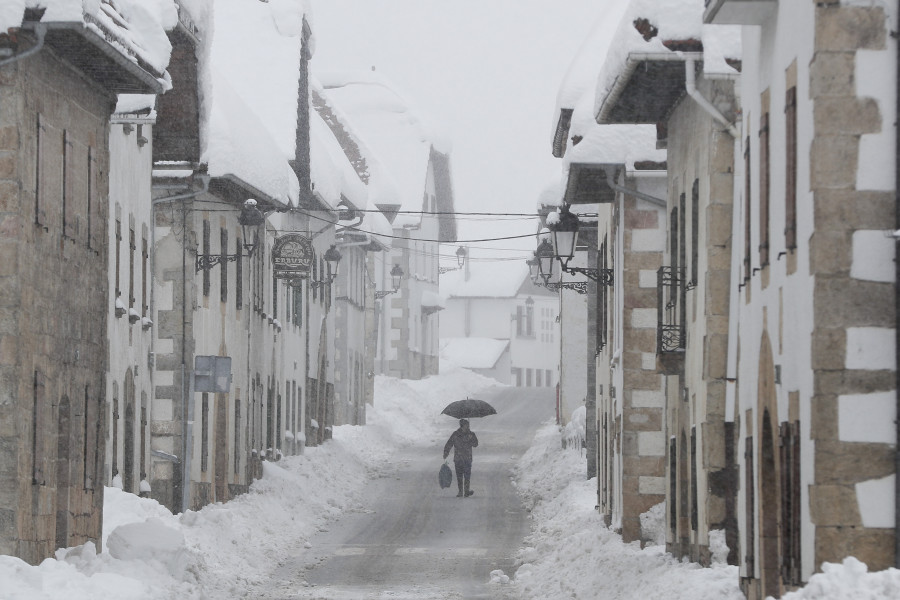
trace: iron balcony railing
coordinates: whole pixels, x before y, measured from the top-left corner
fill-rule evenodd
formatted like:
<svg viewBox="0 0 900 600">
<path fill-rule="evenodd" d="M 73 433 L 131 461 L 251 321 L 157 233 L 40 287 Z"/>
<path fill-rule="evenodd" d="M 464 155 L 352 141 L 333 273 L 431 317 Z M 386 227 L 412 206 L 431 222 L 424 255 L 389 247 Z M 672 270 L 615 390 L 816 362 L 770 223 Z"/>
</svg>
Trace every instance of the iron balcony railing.
<svg viewBox="0 0 900 600">
<path fill-rule="evenodd" d="M 687 288 L 685 277 L 685 271 L 683 267 L 663 266 L 657 270 L 657 304 L 658 314 L 657 353 L 661 354 L 684 351 L 686 345 L 686 321 L 685 292 Z"/>
</svg>

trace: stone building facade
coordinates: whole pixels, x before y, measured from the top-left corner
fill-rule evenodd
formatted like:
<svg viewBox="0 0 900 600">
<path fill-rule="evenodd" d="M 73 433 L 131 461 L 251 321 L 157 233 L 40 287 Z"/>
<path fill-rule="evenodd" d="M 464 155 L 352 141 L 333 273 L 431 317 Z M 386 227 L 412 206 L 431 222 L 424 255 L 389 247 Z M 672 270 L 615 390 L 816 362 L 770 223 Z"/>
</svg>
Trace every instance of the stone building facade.
<svg viewBox="0 0 900 600">
<path fill-rule="evenodd" d="M 0 286 L 0 534 L 0 551 L 35 564 L 53 555 L 54 549 L 92 541 L 100 545 L 103 500 L 107 354 L 107 231 L 108 223 L 109 123 L 117 92 L 160 93 L 159 75 L 114 54 L 126 51 L 104 43 L 102 58 L 85 59 L 88 44 L 96 54 L 96 37 L 89 39 L 80 23 L 49 29 L 38 14 L 27 10 L 21 28 L 0 35 L 2 43 L 13 52 L 0 62 Z"/>
<path fill-rule="evenodd" d="M 823 564 L 854 555 L 874 571 L 895 565 L 896 405 L 896 311 L 895 242 L 889 233 L 896 225 L 896 131 L 897 43 L 888 33 L 896 28 L 897 6 L 835 2 L 772 3 L 753 12 L 732 2 L 720 2 L 706 12 L 708 22 L 742 24 L 742 153 L 734 167 L 742 172 L 735 234 L 743 240 L 734 246 L 743 266 L 733 274 L 732 289 L 738 292 L 739 341 L 732 358 L 737 368 L 733 413 L 736 457 L 740 467 L 739 511 L 741 584 L 748 598 L 776 597 L 805 583 Z"/>
</svg>

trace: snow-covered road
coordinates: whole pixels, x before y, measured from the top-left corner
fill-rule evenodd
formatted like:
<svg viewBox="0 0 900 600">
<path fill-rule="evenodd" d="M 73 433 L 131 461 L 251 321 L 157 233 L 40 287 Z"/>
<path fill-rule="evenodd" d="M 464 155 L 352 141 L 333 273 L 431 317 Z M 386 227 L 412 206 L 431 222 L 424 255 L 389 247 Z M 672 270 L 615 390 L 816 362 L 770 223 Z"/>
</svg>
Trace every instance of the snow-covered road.
<svg viewBox="0 0 900 600">
<path fill-rule="evenodd" d="M 356 599 L 382 598 L 451 599 L 498 598 L 498 588 L 488 584 L 492 570 L 513 570 L 515 555 L 530 530 L 531 521 L 510 478 L 513 467 L 528 448 L 538 426 L 553 414 L 553 391 L 547 388 L 498 388 L 481 397 L 497 407 L 498 415 L 471 421 L 481 444 L 475 450 L 472 485 L 475 494 L 469 498 L 457 498 L 455 482 L 449 489 L 440 490 L 436 477 L 445 440 L 457 425 L 456 419 L 444 418 L 445 436 L 433 435 L 399 451 L 393 460 L 395 469 L 370 483 L 361 491 L 368 507 L 364 512 L 351 514 L 309 540 L 310 548 L 277 568 L 261 598 Z"/>
<path fill-rule="evenodd" d="M 365 427 L 337 426 L 333 441 L 276 463 L 265 462 L 265 476 L 253 484 L 251 491 L 228 502 L 174 516 L 156 502 L 106 487 L 102 553 L 92 544 L 57 551 L 57 557 L 33 567 L 12 556 L 0 556 L 0 600 L 201 600 L 227 598 L 362 600 L 370 598 L 432 600 L 487 597 L 496 600 L 742 600 L 737 568 L 717 562 L 710 569 L 677 559 L 660 547 L 626 543 L 603 523 L 595 508 L 596 480 L 585 480 L 586 460 L 583 451 L 561 449 L 561 432 L 551 418 L 533 415 L 497 404 L 500 415 L 472 422 L 481 443 L 476 450 L 472 484 L 477 494 L 469 499 L 456 498 L 455 489 L 439 490 L 436 478 L 443 445 L 456 423 L 439 412 L 451 400 L 495 393 L 499 386 L 469 371 L 457 370 L 419 381 L 376 378 L 376 401 Z M 900 569 L 867 574 L 865 565 L 848 556 L 843 565 L 827 565 L 802 590 L 785 595 L 783 600 L 895 600 L 900 597 Z M 530 392 L 500 387 L 523 401 Z M 552 394 L 545 415 L 552 415 Z"/>
</svg>

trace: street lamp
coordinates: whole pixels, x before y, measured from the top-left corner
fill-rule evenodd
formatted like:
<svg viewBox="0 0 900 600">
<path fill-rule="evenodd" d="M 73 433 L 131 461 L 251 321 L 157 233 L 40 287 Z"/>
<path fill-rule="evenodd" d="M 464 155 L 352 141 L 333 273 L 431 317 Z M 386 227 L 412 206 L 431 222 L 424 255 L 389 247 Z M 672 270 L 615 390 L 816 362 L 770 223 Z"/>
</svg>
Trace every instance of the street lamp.
<svg viewBox="0 0 900 600">
<path fill-rule="evenodd" d="M 525 261 L 529 269 L 529 275 L 531 279 L 534 284 L 538 284 L 540 275 L 539 270 L 539 262 L 535 253 L 533 252 L 532 258 Z"/>
<path fill-rule="evenodd" d="M 613 269 L 607 269 L 576 267 L 570 267 L 569 263 L 574 256 L 577 240 L 579 225 L 578 217 L 570 212 L 567 205 L 563 205 L 555 220 L 548 219 L 547 226 L 551 231 L 553 242 L 552 251 L 560 262 L 563 272 L 574 274 L 579 273 L 598 283 L 598 285 L 613 286 Z"/>
<path fill-rule="evenodd" d="M 551 243 L 545 237 L 541 242 L 535 252 L 535 256 L 538 262 L 538 268 L 540 276 L 547 284 L 553 275 L 553 262 L 556 257 Z"/>
<path fill-rule="evenodd" d="M 337 276 L 338 272 L 339 263 L 342 257 L 335 245 L 332 245 L 325 253 L 323 257 L 327 265 L 327 275 L 318 281 L 310 281 L 310 286 L 314 288 L 317 287 L 322 287 L 326 285 L 330 286 Z"/>
<path fill-rule="evenodd" d="M 380 299 L 399 290 L 401 279 L 404 273 L 399 264 L 395 264 L 390 272 L 392 285 L 393 290 L 375 291 L 375 298 Z"/>
<path fill-rule="evenodd" d="M 257 201 L 253 199 L 249 199 L 245 201 L 240 214 L 238 217 L 238 221 L 241 226 L 243 235 L 244 247 L 247 251 L 248 258 L 251 257 L 257 246 L 259 240 L 257 227 L 265 222 L 265 216 L 257 207 Z M 248 227 L 254 228 L 254 242 L 248 243 Z"/>
<path fill-rule="evenodd" d="M 464 246 L 460 246 L 456 252 L 458 263 L 459 268 L 462 268 L 466 260 L 467 256 L 467 252 Z"/>
<path fill-rule="evenodd" d="M 196 261 L 196 272 L 207 271 L 224 262 L 236 262 L 243 256 L 250 258 L 259 244 L 258 227 L 265 222 L 265 215 L 258 209 L 256 200 L 248 199 L 244 203 L 237 220 L 241 226 L 246 254 L 198 254 Z M 247 244 L 248 234 L 248 228 L 252 228 L 253 242 Z"/>
<path fill-rule="evenodd" d="M 554 253 L 560 262 L 564 271 L 567 270 L 568 263 L 573 258 L 577 241 L 579 226 L 579 222 L 578 217 L 569 211 L 567 206 L 564 205 L 558 215 L 558 220 L 551 222 L 548 218 L 548 227 L 551 231 Z"/>
</svg>

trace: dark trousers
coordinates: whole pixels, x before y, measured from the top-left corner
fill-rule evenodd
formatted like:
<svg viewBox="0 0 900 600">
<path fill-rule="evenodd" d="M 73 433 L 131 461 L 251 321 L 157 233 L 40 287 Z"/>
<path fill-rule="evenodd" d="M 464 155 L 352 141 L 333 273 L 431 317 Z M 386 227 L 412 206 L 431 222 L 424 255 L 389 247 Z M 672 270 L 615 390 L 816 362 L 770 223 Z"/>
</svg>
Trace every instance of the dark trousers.
<svg viewBox="0 0 900 600">
<path fill-rule="evenodd" d="M 469 491 L 472 461 L 454 461 L 456 476 L 459 492 L 462 493 Z"/>
</svg>

